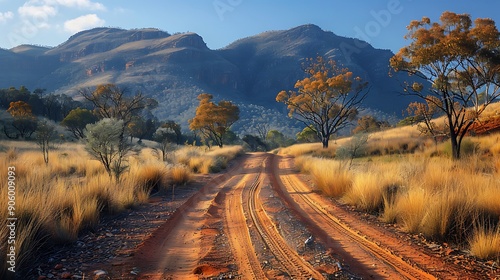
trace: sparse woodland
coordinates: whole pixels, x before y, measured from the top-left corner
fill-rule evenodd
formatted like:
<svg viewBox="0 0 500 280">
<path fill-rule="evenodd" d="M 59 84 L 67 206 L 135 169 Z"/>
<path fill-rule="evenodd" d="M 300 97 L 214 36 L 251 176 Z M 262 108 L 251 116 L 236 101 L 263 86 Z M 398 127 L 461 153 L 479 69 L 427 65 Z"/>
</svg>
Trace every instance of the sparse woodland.
<svg viewBox="0 0 500 280">
<path fill-rule="evenodd" d="M 223 171 L 232 159 L 248 151 L 260 151 L 295 156 L 295 168 L 311 177 L 315 188 L 358 211 L 370 213 L 382 221 L 434 241 L 451 243 L 480 259 L 500 261 L 500 96 L 500 35 L 493 21 L 486 19 L 471 20 L 470 16 L 444 12 L 439 22 L 433 23 L 427 18 L 409 23 L 407 39 L 411 42 L 390 60 L 393 72 L 404 72 L 421 78 L 422 83 L 404 83 L 403 94 L 419 97 L 420 101 L 408 104 L 408 116 L 396 127 L 369 115 L 360 116 L 363 104 L 371 86 L 348 70 L 323 57 L 308 58 L 304 78 L 294 84 L 296 91 L 280 91 L 275 100 L 285 104 L 290 116 L 304 125 L 294 139 L 278 128 L 263 124 L 262 119 L 276 117 L 271 112 L 255 117 L 254 121 L 245 123 L 245 135 L 238 135 L 230 129 L 240 118 L 240 108 L 231 101 L 213 101 L 213 95 L 206 93 L 198 95 L 199 103 L 186 129 L 173 120 L 159 120 L 153 113 L 159 102 L 140 93 L 132 93 L 112 83 L 79 90 L 81 101 L 76 101 L 64 95 L 45 94 L 44 89 L 37 89 L 32 93 L 24 87 L 0 90 L 0 104 L 2 111 L 0 153 L 0 171 L 14 165 L 16 172 L 16 212 L 19 227 L 16 245 L 19 267 L 28 264 L 37 251 L 52 244 L 71 244 L 81 234 L 96 227 L 103 215 L 115 214 L 147 201 L 153 192 L 172 192 L 193 180 L 195 174 L 206 174 Z M 7 196 L 0 196 L 0 219 L 7 220 Z M 0 279 L 5 273 L 5 254 L 1 254 Z M 10 232 L 3 226 L 0 230 L 0 239 L 5 240 Z M 348 128 L 352 128 L 352 135 L 337 137 Z M 7 190 L 7 181 L 2 180 L 0 190 Z M 5 252 L 6 245 L 2 241 L 0 251 Z"/>
</svg>

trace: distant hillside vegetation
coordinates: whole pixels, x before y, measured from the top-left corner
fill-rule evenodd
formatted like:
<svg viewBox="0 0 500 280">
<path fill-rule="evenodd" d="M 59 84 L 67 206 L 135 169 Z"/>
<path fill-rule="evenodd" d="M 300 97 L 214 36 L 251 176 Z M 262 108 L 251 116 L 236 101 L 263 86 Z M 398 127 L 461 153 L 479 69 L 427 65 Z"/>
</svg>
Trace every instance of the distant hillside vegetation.
<svg viewBox="0 0 500 280">
<path fill-rule="evenodd" d="M 377 114 L 379 119 L 399 117 L 411 100 L 399 95 L 401 80 L 406 78 L 404 74 L 399 74 L 392 78 L 388 77 L 389 67 L 388 60 L 394 54 L 387 50 L 379 50 L 362 41 L 338 36 L 313 25 L 305 25 L 287 30 L 266 32 L 239 40 L 222 49 L 212 50 L 207 47 L 202 37 L 195 33 L 172 34 L 153 28 L 127 30 L 115 28 L 97 28 L 80 32 L 72 36 L 65 42 L 54 48 L 24 45 L 7 50 L 0 49 L 0 88 L 24 85 L 30 89 L 45 88 L 50 92 L 63 93 L 75 96 L 78 89 L 105 83 L 113 83 L 129 88 L 132 93 L 138 90 L 160 102 L 160 106 L 154 113 L 161 119 L 173 119 L 187 129 L 187 120 L 193 117 L 197 102 L 196 97 L 199 93 L 206 92 L 213 94 L 216 100 L 224 99 L 233 101 L 241 107 L 241 120 L 232 128 L 239 133 L 255 133 L 254 126 L 260 122 L 269 122 L 271 126 L 291 135 L 302 129 L 301 125 L 287 118 L 285 105 L 275 103 L 275 96 L 281 90 L 292 89 L 296 81 L 304 77 L 301 65 L 304 59 L 322 55 L 336 60 L 370 83 L 371 89 L 365 104 L 371 114 Z"/>
</svg>

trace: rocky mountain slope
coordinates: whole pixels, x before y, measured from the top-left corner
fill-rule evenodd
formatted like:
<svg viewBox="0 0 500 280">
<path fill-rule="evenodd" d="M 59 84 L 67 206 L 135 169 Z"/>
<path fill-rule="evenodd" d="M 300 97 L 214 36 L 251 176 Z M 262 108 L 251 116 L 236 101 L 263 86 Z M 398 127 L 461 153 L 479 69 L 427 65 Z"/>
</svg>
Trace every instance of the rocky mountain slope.
<svg viewBox="0 0 500 280">
<path fill-rule="evenodd" d="M 233 129 L 241 133 L 251 133 L 254 125 L 259 122 L 270 122 L 272 127 L 280 128 L 291 135 L 301 129 L 301 125 L 286 119 L 286 106 L 275 102 L 275 96 L 281 90 L 292 89 L 295 82 L 305 76 L 300 65 L 307 58 L 322 55 L 336 60 L 370 83 L 371 89 L 365 104 L 371 113 L 375 112 L 380 116 L 401 116 L 401 112 L 411 100 L 400 96 L 400 79 L 388 77 L 388 60 L 393 55 L 390 51 L 376 49 L 364 42 L 354 39 L 338 36 L 331 32 L 324 31 L 315 25 L 304 25 L 288 30 L 266 32 L 236 41 L 224 48 L 216 50 L 208 49 L 202 37 L 194 33 L 169 34 L 156 28 L 127 30 L 112 28 L 97 28 L 77 33 L 59 46 L 52 48 L 24 45 L 8 50 L 0 49 L 0 88 L 24 85 L 30 89 L 45 88 L 50 92 L 65 93 L 78 97 L 78 89 L 105 83 L 115 83 L 128 88 L 132 92 L 139 90 L 160 102 L 160 106 L 154 113 L 161 119 L 173 119 L 187 128 L 187 120 L 193 117 L 197 103 L 196 96 L 202 92 L 212 93 L 217 99 L 227 99 L 235 102 L 241 107 L 242 117 Z"/>
</svg>

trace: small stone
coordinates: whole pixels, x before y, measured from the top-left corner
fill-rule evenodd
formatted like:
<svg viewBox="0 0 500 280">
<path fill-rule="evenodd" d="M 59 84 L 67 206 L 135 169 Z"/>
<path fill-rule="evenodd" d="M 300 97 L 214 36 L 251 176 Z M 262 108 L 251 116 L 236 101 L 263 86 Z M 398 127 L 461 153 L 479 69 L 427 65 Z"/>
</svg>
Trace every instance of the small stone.
<svg viewBox="0 0 500 280">
<path fill-rule="evenodd" d="M 107 272 L 103 270 L 95 270 L 94 273 L 94 275 L 99 276 L 103 275 L 107 275 Z"/>
<path fill-rule="evenodd" d="M 54 278 L 54 275 L 50 273 L 48 275 L 47 273 L 47 278 L 51 279 Z"/>
<path fill-rule="evenodd" d="M 54 267 L 55 270 L 59 270 L 63 268 L 63 265 L 61 264 L 56 264 Z"/>
<path fill-rule="evenodd" d="M 61 278 L 64 279 L 71 279 L 72 275 L 72 274 L 68 272 L 65 272 L 61 274 Z"/>
<path fill-rule="evenodd" d="M 109 233 L 104 234 L 108 237 L 113 237 L 114 235 L 113 234 L 108 232 Z"/>
<path fill-rule="evenodd" d="M 46 276 L 42 275 L 37 278 L 39 280 L 45 280 L 48 278 Z"/>
</svg>

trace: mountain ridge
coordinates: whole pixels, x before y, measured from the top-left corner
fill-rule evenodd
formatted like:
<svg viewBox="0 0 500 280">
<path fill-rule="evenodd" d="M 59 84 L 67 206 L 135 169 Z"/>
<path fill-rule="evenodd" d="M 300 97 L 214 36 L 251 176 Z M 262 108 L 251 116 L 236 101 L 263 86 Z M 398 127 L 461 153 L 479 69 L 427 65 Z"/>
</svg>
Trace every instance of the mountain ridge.
<svg viewBox="0 0 500 280">
<path fill-rule="evenodd" d="M 286 30 L 269 31 L 237 40 L 223 48 L 213 50 L 208 48 L 202 37 L 192 32 L 171 34 L 155 28 L 133 29 L 129 30 L 117 28 L 96 28 L 79 32 L 58 46 L 51 48 L 23 45 L 7 50 L 0 50 L 0 87 L 7 87 L 24 85 L 31 89 L 46 88 L 48 92 L 63 93 L 76 96 L 78 89 L 105 83 L 114 83 L 157 99 L 161 106 L 154 112 L 159 118 L 175 120 L 187 128 L 187 119 L 192 118 L 197 104 L 196 96 L 202 92 L 212 93 L 216 99 L 230 100 L 242 106 L 242 119 L 234 128 L 241 133 L 252 133 L 251 128 L 257 122 L 271 122 L 272 127 L 285 127 L 292 134 L 301 129 L 301 125 L 286 118 L 286 107 L 273 100 L 279 91 L 292 89 L 296 81 L 305 77 L 301 65 L 305 58 L 311 58 L 320 55 L 333 59 L 370 83 L 371 89 L 365 102 L 366 107 L 372 112 L 378 112 L 382 119 L 400 113 L 411 100 L 395 97 L 394 92 L 401 90 L 398 82 L 388 77 L 389 58 L 393 55 L 391 51 L 375 49 L 367 43 L 356 39 L 343 37 L 312 24 L 306 24 Z"/>
</svg>

